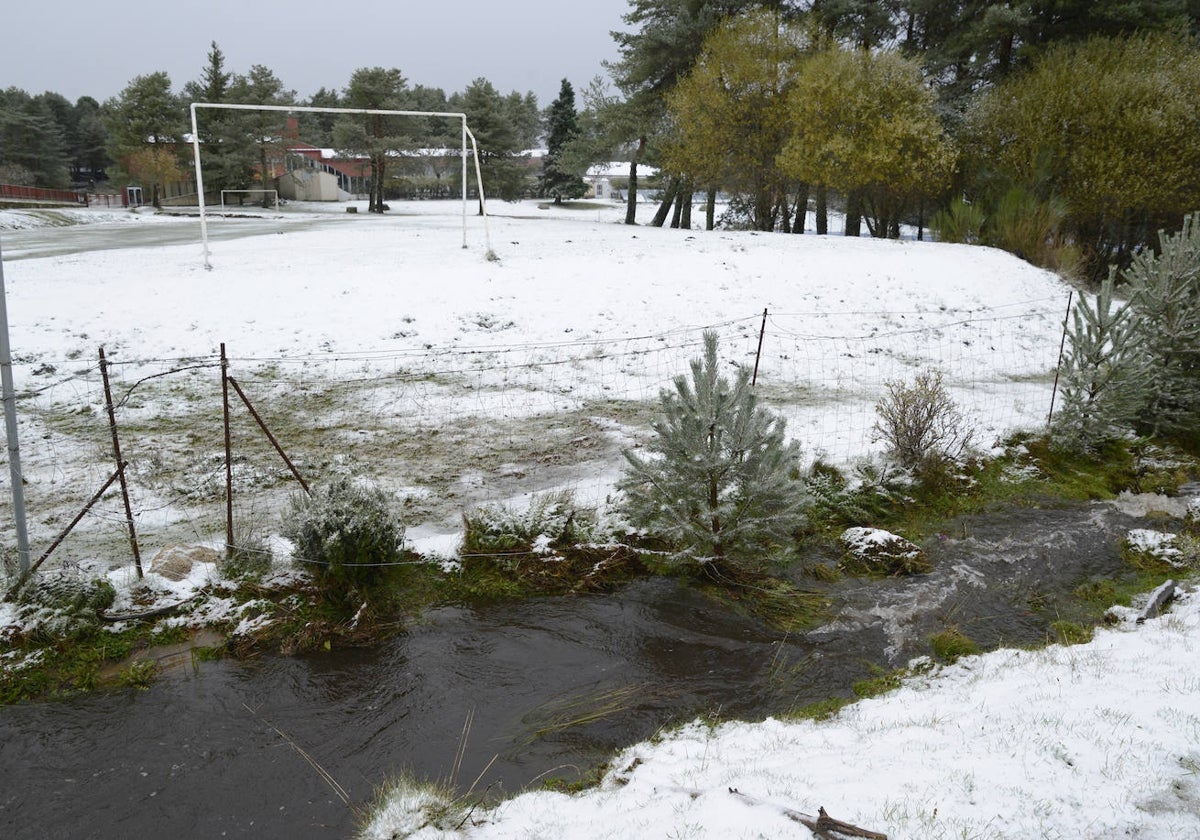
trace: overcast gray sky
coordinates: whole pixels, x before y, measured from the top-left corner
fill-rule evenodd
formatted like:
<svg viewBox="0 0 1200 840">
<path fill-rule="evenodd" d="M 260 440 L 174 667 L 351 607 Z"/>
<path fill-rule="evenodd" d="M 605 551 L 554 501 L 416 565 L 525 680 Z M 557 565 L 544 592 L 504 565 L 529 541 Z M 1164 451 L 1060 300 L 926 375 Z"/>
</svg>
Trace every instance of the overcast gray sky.
<svg viewBox="0 0 1200 840">
<path fill-rule="evenodd" d="M 211 41 L 216 41 L 225 55 L 227 70 L 244 73 L 253 64 L 264 64 L 303 99 L 322 86 L 340 91 L 359 66 L 398 67 L 411 83 L 443 88 L 447 94 L 463 90 L 473 79 L 486 76 L 501 93 L 533 91 L 544 108 L 556 97 L 562 78 L 569 79 L 577 93 L 595 76 L 604 73 L 601 63 L 618 55 L 610 31 L 626 29 L 620 17 L 629 9 L 628 0 L 352 0 L 74 0 L 22 0 L 4 4 L 0 25 L 5 37 L 0 54 L 0 87 L 19 87 L 32 94 L 54 90 L 72 101 L 87 94 L 101 101 L 118 94 L 133 77 L 158 71 L 168 71 L 175 90 L 200 77 Z"/>
</svg>

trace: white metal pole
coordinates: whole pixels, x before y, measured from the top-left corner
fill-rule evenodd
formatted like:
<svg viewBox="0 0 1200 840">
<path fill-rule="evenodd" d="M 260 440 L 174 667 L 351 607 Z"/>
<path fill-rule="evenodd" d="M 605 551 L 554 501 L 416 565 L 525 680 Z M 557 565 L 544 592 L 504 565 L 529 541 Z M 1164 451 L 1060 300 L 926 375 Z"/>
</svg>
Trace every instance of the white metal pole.
<svg viewBox="0 0 1200 840">
<path fill-rule="evenodd" d="M 17 423 L 8 322 L 2 253 L 0 253 L 0 390 L 2 394 L 8 449 L 14 515 L 20 571 L 24 574 L 30 569 L 30 553 L 23 490 L 23 480 L 20 459 Z"/>
<path fill-rule="evenodd" d="M 476 139 L 472 133 L 467 129 L 471 142 L 481 210 L 484 226 L 487 259 L 495 261 L 497 257 L 492 248 L 486 206 L 486 202 Z"/>
<path fill-rule="evenodd" d="M 196 172 L 204 264 L 206 270 L 211 270 L 210 253 L 208 245 L 205 199 L 203 182 L 197 121 L 196 103 L 192 103 L 190 107 L 193 151 L 195 172 Z"/>
<path fill-rule="evenodd" d="M 461 158 L 462 164 L 462 177 L 461 181 L 462 205 L 463 249 L 467 248 L 467 140 L 467 132 L 468 132 L 465 114 L 462 119 L 462 129 L 461 136 L 462 154 Z"/>
</svg>

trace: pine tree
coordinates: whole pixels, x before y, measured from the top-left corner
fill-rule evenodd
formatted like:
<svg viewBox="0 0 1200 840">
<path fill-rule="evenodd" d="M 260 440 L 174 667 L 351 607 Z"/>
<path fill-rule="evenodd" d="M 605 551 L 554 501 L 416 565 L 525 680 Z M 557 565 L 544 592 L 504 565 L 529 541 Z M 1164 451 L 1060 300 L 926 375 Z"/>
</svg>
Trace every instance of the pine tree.
<svg viewBox="0 0 1200 840">
<path fill-rule="evenodd" d="M 562 79 L 559 95 L 550 106 L 548 120 L 547 154 L 545 159 L 542 189 L 543 194 L 554 199 L 556 204 L 561 204 L 563 198 L 571 199 L 583 196 L 587 190 L 587 186 L 577 173 L 566 168 L 562 158 L 563 148 L 579 134 L 573 87 L 567 79 Z"/>
<path fill-rule="evenodd" d="M 111 156 L 132 176 L 152 186 L 153 204 L 159 206 L 161 188 L 166 179 L 176 177 L 185 122 L 185 112 L 181 102 L 171 91 L 171 79 L 165 71 L 135 77 L 118 96 L 105 102 L 103 109 L 109 139 Z"/>
<path fill-rule="evenodd" d="M 1194 434 L 1200 421 L 1200 228 L 1197 224 L 1198 214 L 1186 216 L 1180 233 L 1171 236 L 1160 231 L 1160 253 L 1140 252 L 1126 273 L 1137 318 L 1138 351 L 1147 361 L 1145 381 L 1152 395 L 1140 414 L 1141 426 L 1152 434 Z"/>
<path fill-rule="evenodd" d="M 521 110 L 512 100 L 506 100 L 487 79 L 476 78 L 462 93 L 452 96 L 450 106 L 466 114 L 468 123 L 477 141 L 485 194 L 508 200 L 516 200 L 525 192 L 525 173 L 517 162 L 526 135 L 514 120 Z"/>
<path fill-rule="evenodd" d="M 1147 396 L 1145 367 L 1138 350 L 1138 321 L 1130 301 L 1116 306 L 1114 300 L 1115 277 L 1111 273 L 1090 301 L 1085 294 L 1074 305 L 1062 366 L 1063 409 L 1054 420 L 1055 436 L 1069 444 L 1087 449 L 1129 432 Z"/>
<path fill-rule="evenodd" d="M 785 441 L 785 420 L 758 405 L 748 371 L 740 366 L 732 383 L 718 374 L 716 333 L 704 333 L 704 358 L 691 361 L 691 378 L 676 376 L 673 390 L 664 389 L 660 395 L 662 417 L 653 424 L 655 436 L 646 447 L 653 457 L 644 458 L 626 450 L 627 470 L 617 486 L 624 492 L 624 510 L 632 524 L 672 543 L 678 549 L 672 561 L 678 565 L 711 563 L 725 570 L 744 570 L 756 566 L 771 549 L 786 541 L 800 521 L 806 496 L 798 477 L 799 443 Z"/>
<path fill-rule="evenodd" d="M 411 118 L 370 114 L 343 119 L 334 127 L 335 144 L 342 150 L 366 154 L 371 164 L 371 188 L 368 205 L 368 212 L 384 213 L 384 193 L 389 163 L 397 150 L 409 148 L 412 144 L 411 135 Z M 378 110 L 406 110 L 408 87 L 406 79 L 397 68 L 370 67 L 357 69 L 352 75 L 342 100 L 342 107 Z"/>
</svg>

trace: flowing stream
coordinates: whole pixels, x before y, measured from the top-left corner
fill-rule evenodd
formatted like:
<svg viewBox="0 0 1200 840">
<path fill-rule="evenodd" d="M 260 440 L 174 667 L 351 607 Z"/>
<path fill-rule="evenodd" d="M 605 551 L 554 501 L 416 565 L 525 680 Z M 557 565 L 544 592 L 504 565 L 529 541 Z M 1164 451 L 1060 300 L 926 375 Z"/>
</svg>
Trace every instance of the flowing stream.
<svg viewBox="0 0 1200 840">
<path fill-rule="evenodd" d="M 431 610 L 403 633 L 377 648 L 299 657 L 189 663 L 163 676 L 148 690 L 107 691 L 63 702 L 28 704 L 0 709 L 0 820 L 7 838 L 262 837 L 344 838 L 354 834 L 355 810 L 369 804 L 376 788 L 402 772 L 500 796 L 539 786 L 549 775 L 574 780 L 627 745 L 702 713 L 717 718 L 762 718 L 834 695 L 848 696 L 855 681 L 929 651 L 928 636 L 952 624 L 985 646 L 1043 641 L 1063 595 L 1090 578 L 1120 573 L 1116 539 L 1141 521 L 1107 503 L 1048 510 L 1013 509 L 963 519 L 928 546 L 936 570 L 916 578 L 822 583 L 837 613 L 831 622 L 809 633 L 785 636 L 752 619 L 739 617 L 671 579 L 645 579 L 604 595 L 534 599 L 479 607 L 448 607 Z M 355 807 L 341 801 L 334 781 Z"/>
</svg>

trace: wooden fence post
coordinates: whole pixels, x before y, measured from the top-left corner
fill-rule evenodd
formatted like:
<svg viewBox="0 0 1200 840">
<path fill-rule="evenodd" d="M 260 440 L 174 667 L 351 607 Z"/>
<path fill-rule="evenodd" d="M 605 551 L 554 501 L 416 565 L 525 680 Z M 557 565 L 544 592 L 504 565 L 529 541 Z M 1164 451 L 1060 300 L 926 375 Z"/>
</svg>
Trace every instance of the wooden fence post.
<svg viewBox="0 0 1200 840">
<path fill-rule="evenodd" d="M 125 474 L 125 463 L 122 458 L 113 402 L 104 349 L 99 347 L 99 361 L 102 377 L 113 448 L 129 534 L 130 543 L 139 580 L 144 577 L 134 521 L 128 491 L 128 486 Z"/>
</svg>

